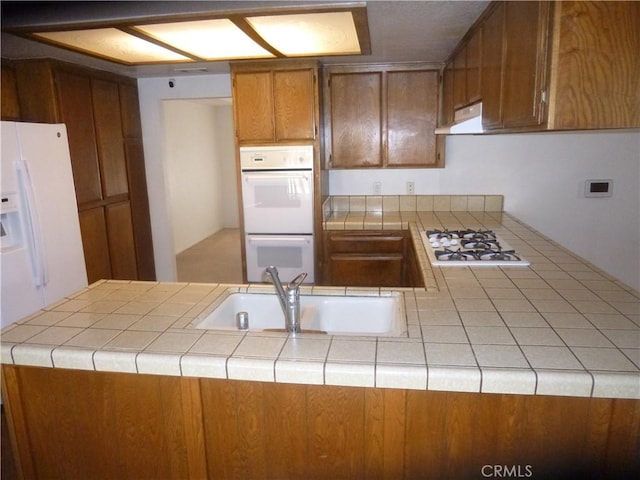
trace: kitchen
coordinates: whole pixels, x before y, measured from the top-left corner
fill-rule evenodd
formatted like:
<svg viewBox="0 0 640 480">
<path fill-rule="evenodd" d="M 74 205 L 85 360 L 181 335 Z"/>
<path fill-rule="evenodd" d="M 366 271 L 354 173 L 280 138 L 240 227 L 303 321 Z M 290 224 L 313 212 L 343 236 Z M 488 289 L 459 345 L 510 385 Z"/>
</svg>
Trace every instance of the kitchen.
<svg viewBox="0 0 640 480">
<path fill-rule="evenodd" d="M 379 182 L 384 195 L 405 195 L 407 181 L 414 181 L 416 195 L 504 195 L 505 210 L 527 224 L 584 257 L 637 290 L 637 229 L 638 178 L 627 173 L 637 171 L 638 152 L 637 131 L 614 131 L 605 132 L 520 134 L 481 136 L 447 137 L 445 169 L 367 170 L 365 176 L 358 170 L 329 170 L 329 193 L 333 196 L 374 195 L 374 184 Z M 231 97 L 231 82 L 228 74 L 179 76 L 172 90 L 169 84 L 170 77 L 138 79 L 145 153 L 146 158 L 163 158 L 159 108 L 160 100 L 171 98 Z M 153 227 L 157 279 L 164 281 L 175 279 L 170 251 L 162 242 L 169 238 L 167 221 L 163 220 L 164 200 L 164 173 L 162 165 L 147 161 L 147 175 Z M 585 179 L 613 179 L 614 195 L 608 198 L 586 198 L 582 195 Z M 611 232 L 630 241 L 613 249 L 622 255 L 605 255 L 606 259 L 598 260 L 590 249 L 611 247 Z M 470 173 L 470 169 L 477 167 L 479 150 L 483 152 L 481 174 Z M 576 229 L 578 233 L 577 246 L 568 243 Z M 615 259 L 611 267 L 597 263 Z M 560 229 L 560 233 L 552 234 L 551 227 Z M 612 208 L 621 215 L 610 215 Z"/>
</svg>

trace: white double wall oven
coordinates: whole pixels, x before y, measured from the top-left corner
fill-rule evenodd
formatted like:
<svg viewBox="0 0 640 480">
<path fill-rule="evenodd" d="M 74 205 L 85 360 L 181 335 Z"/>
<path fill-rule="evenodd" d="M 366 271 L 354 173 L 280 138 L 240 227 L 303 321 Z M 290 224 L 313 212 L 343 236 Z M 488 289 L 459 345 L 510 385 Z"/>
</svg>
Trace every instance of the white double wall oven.
<svg viewBox="0 0 640 480">
<path fill-rule="evenodd" d="M 240 147 L 241 183 L 245 238 L 245 253 L 248 282 L 263 282 L 268 280 L 264 276 L 267 266 L 276 265 L 283 281 L 289 281 L 302 272 L 307 272 L 307 282 L 314 283 L 314 196 L 313 146 L 284 146 Z"/>
</svg>

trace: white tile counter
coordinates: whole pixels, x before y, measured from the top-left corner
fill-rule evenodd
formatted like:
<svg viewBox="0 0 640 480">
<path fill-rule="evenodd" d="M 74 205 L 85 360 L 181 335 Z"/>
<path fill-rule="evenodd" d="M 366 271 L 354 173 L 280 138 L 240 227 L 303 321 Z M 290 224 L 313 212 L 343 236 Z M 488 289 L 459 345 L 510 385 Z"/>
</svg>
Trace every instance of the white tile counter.
<svg viewBox="0 0 640 480">
<path fill-rule="evenodd" d="M 409 333 L 404 337 L 358 337 L 306 334 L 294 337 L 285 333 L 197 330 L 188 325 L 226 291 L 273 291 L 272 286 L 239 286 L 204 284 L 102 281 L 55 305 L 2 330 L 1 363 L 44 367 L 296 383 L 479 392 L 625 398 L 640 398 L 640 295 L 504 213 L 433 211 L 406 214 L 415 243 L 424 228 L 473 228 L 494 229 L 531 262 L 531 267 L 429 267 L 424 250 L 418 252 L 427 287 L 422 289 L 400 289 L 404 298 Z M 303 287 L 303 293 L 385 295 L 385 289 Z"/>
</svg>

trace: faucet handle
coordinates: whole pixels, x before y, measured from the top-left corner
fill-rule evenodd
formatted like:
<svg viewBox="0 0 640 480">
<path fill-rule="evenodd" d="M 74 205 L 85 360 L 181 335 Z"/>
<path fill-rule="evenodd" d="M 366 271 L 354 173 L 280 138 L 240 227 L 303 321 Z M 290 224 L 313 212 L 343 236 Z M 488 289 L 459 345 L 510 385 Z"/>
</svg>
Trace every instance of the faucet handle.
<svg viewBox="0 0 640 480">
<path fill-rule="evenodd" d="M 288 289 L 297 289 L 303 282 L 306 278 L 308 273 L 304 272 L 303 272 L 290 281 L 288 285 Z"/>
</svg>

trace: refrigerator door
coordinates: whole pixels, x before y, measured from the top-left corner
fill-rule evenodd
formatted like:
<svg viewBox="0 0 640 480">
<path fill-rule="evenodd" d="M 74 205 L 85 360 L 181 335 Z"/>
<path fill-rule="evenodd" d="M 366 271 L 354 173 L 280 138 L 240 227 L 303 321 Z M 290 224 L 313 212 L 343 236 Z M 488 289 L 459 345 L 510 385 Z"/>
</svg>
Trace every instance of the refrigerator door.
<svg viewBox="0 0 640 480">
<path fill-rule="evenodd" d="M 2 122 L 2 162 L 3 178 L 8 170 L 10 181 L 2 185 L 3 192 L 13 188 L 16 192 L 21 231 L 16 245 L 5 247 L 5 241 L 2 248 L 2 326 L 6 325 L 49 305 L 87 286 L 87 280 L 66 129 L 62 124 L 51 125 L 43 124 L 14 123 L 14 135 L 17 141 L 17 152 L 5 157 L 5 136 L 9 138 L 10 122 Z M 34 304 L 34 292 L 40 303 Z"/>
<path fill-rule="evenodd" d="M 31 262 L 25 230 L 20 211 L 21 203 L 18 190 L 15 163 L 20 157 L 16 128 L 12 122 L 2 122 L 1 131 L 2 138 L 1 151 L 1 186 L 2 206 L 0 212 L 2 231 L 0 247 L 0 299 L 1 303 L 0 326 L 4 327 L 34 312 L 43 306 L 44 299 L 42 289 L 36 289 L 34 282 L 34 273 Z"/>
<path fill-rule="evenodd" d="M 49 125 L 26 123 L 17 123 L 18 136 L 23 160 L 29 168 L 43 249 L 44 279 L 44 306 L 48 306 L 66 296 L 87 286 L 87 278 L 69 150 L 66 127 L 62 124 Z"/>
</svg>

